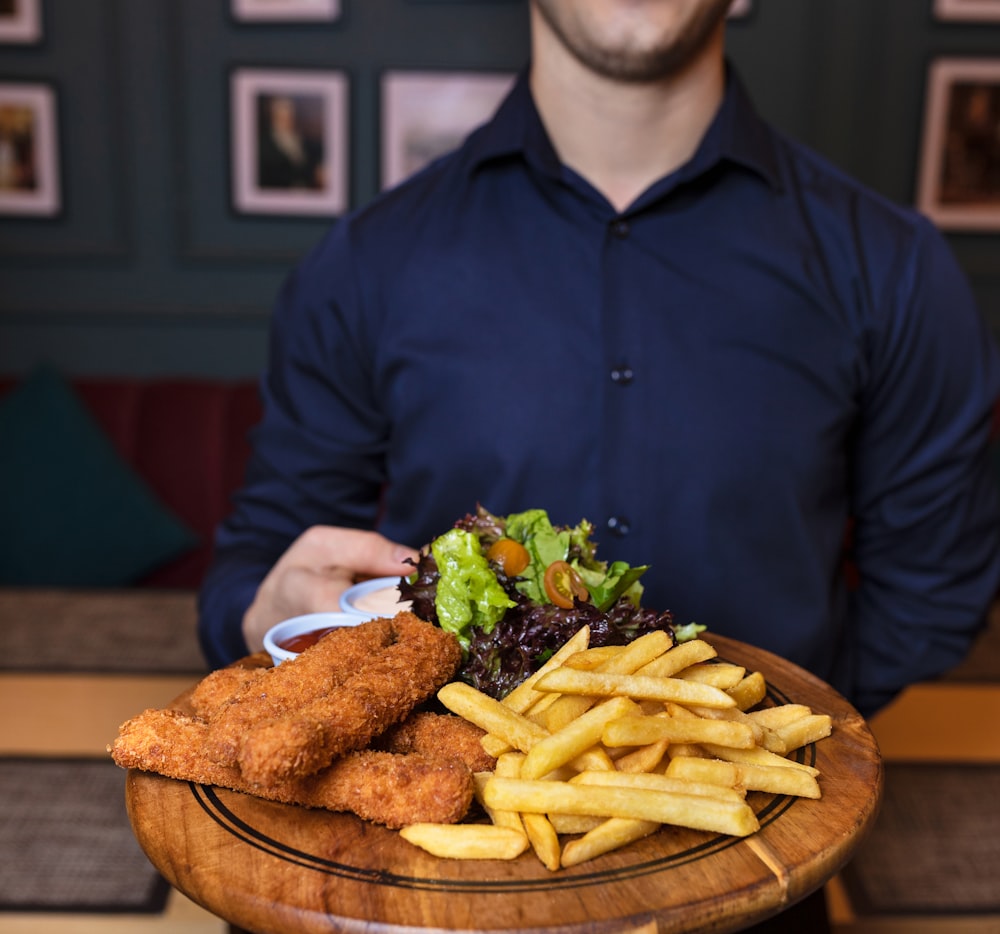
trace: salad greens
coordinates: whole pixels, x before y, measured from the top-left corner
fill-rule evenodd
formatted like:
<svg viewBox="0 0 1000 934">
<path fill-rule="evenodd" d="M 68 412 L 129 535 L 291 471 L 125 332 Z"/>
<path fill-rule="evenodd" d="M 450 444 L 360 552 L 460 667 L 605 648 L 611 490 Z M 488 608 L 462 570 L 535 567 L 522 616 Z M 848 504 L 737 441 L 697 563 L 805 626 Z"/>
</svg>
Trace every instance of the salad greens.
<svg viewBox="0 0 1000 934">
<path fill-rule="evenodd" d="M 544 585 L 545 570 L 555 561 L 567 561 L 579 575 L 598 609 L 606 610 L 620 597 L 627 593 L 634 604 L 639 605 L 643 587 L 636 583 L 649 566 L 632 568 L 624 562 L 616 561 L 610 566 L 596 559 L 596 546 L 591 537 L 593 525 L 585 519 L 573 527 L 554 528 L 546 511 L 540 508 L 506 516 L 505 529 L 506 536 L 524 545 L 531 556 L 531 562 L 516 587 L 518 591 L 536 602 L 551 602 Z"/>
<path fill-rule="evenodd" d="M 667 629 L 677 641 L 694 637 L 705 627 L 692 624 L 675 628 L 671 613 L 641 607 L 642 586 L 639 580 L 648 566 L 633 567 L 622 561 L 605 562 L 597 559 L 592 524 L 584 520 L 573 526 L 554 526 L 545 510 L 534 509 L 499 517 L 480 506 L 421 551 L 414 573 L 400 582 L 401 597 L 412 601 L 414 613 L 455 634 L 463 648 L 463 663 L 457 676 L 494 697 L 501 697 L 531 674 L 584 624 L 591 628 L 590 645 L 622 645 L 653 629 Z M 497 542 L 522 555 L 515 574 L 504 573 L 510 565 L 490 557 Z M 571 589 L 557 587 L 555 581 L 574 583 Z"/>
</svg>

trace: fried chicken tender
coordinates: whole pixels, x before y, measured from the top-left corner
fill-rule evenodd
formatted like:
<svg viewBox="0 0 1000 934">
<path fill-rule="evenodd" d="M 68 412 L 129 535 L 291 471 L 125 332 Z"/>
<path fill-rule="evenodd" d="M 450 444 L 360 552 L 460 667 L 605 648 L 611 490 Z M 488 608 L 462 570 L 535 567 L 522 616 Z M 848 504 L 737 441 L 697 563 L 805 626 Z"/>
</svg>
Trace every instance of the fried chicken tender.
<svg viewBox="0 0 1000 934">
<path fill-rule="evenodd" d="M 212 761 L 204 752 L 210 726 L 204 719 L 168 709 L 150 709 L 124 723 L 109 751 L 118 766 L 154 772 L 171 778 L 224 787 L 279 802 L 335 811 L 348 811 L 373 822 L 395 829 L 410 823 L 426 821 L 455 824 L 465 816 L 473 799 L 473 779 L 470 769 L 455 758 L 441 758 L 415 753 L 406 755 L 367 750 L 343 756 L 331 766 L 309 776 L 288 779 L 264 786 L 248 783 L 237 768 Z"/>
<path fill-rule="evenodd" d="M 369 660 L 395 641 L 395 632 L 389 619 L 378 619 L 356 627 L 337 629 L 323 637 L 312 647 L 279 666 L 264 670 L 259 677 L 251 680 L 208 716 L 212 727 L 208 740 L 208 748 L 213 759 L 221 763 L 237 765 L 243 740 L 251 727 L 271 719 L 285 716 L 300 709 L 356 675 Z M 220 676 L 221 682 L 228 676 Z"/>
<path fill-rule="evenodd" d="M 402 754 L 419 753 L 434 756 L 459 758 L 473 771 L 494 771 L 496 760 L 484 750 L 481 742 L 485 731 L 461 717 L 451 714 L 441 714 L 428 711 L 414 713 L 377 739 L 372 747 L 385 751 Z"/>
<path fill-rule="evenodd" d="M 389 643 L 365 659 L 351 675 L 323 692 L 302 690 L 303 702 L 293 711 L 254 722 L 246 727 L 236 757 L 243 777 L 251 783 L 267 786 L 283 780 L 309 775 L 330 765 L 338 755 L 363 749 L 377 736 L 407 716 L 419 704 L 431 697 L 455 672 L 461 660 L 461 651 L 455 636 L 404 611 L 390 620 L 377 620 L 349 629 L 339 630 L 338 647 L 368 626 L 388 623 Z M 283 671 L 287 662 L 272 671 L 276 675 Z M 258 682 L 252 683 L 251 692 L 259 691 Z M 239 706 L 252 708 L 254 704 L 246 702 Z M 306 650 L 295 661 L 309 656 Z M 235 700 L 225 711 L 238 705 Z"/>
<path fill-rule="evenodd" d="M 239 665 L 235 665 L 210 672 L 193 689 L 190 698 L 191 705 L 196 715 L 207 720 L 217 716 L 226 705 L 240 692 L 248 689 L 251 684 L 263 676 L 265 667 L 250 668 Z"/>
<path fill-rule="evenodd" d="M 206 676 L 189 695 L 190 710 L 151 709 L 123 724 L 109 751 L 117 765 L 151 771 L 173 778 L 224 787 L 276 801 L 352 813 L 393 828 L 420 821 L 456 822 L 466 814 L 473 796 L 472 770 L 459 753 L 472 742 L 467 732 L 460 742 L 454 725 L 449 725 L 454 740 L 411 726 L 406 752 L 366 749 L 373 739 L 406 718 L 454 674 L 462 657 L 456 637 L 404 611 L 392 619 L 378 619 L 333 631 L 294 659 L 274 668 L 262 652 Z"/>
</svg>

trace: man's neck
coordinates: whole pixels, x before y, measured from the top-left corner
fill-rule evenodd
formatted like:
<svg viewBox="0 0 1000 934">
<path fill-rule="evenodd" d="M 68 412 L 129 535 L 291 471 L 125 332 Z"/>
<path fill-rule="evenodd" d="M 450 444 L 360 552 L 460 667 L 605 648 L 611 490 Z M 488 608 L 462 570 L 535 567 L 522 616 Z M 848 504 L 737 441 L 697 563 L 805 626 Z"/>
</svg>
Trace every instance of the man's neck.
<svg viewBox="0 0 1000 934">
<path fill-rule="evenodd" d="M 627 83 L 611 81 L 584 68 L 561 45 L 534 55 L 531 74 L 531 88 L 539 113 L 561 161 L 587 180 L 620 212 L 625 210 L 647 187 L 684 164 L 694 153 L 716 113 L 724 92 L 725 75 L 721 31 L 712 47 L 680 73 L 657 83 Z"/>
</svg>

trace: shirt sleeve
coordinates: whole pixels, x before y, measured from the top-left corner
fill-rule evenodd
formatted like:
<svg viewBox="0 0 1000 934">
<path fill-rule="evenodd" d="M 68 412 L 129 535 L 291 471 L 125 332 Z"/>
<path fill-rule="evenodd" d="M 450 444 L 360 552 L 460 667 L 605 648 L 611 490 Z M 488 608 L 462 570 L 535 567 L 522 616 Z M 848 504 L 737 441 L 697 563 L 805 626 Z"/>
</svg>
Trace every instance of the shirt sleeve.
<svg viewBox="0 0 1000 934">
<path fill-rule="evenodd" d="M 855 446 L 853 500 L 855 519 L 855 557 L 860 575 L 852 622 L 855 660 L 854 699 L 864 714 L 874 713 L 908 684 L 936 677 L 962 660 L 983 623 L 1000 581 L 1000 514 L 989 449 L 993 413 L 1000 390 L 997 350 L 963 276 L 941 236 L 928 222 L 920 221 L 914 246 L 867 336 L 869 365 Z"/>
<path fill-rule="evenodd" d="M 262 579 L 289 545 L 307 528 L 319 524 L 374 528 L 384 476 L 385 421 L 374 401 L 367 356 L 355 323 L 363 318 L 345 234 L 336 227 L 287 279 L 278 297 L 271 322 L 269 362 L 261 383 L 263 416 L 252 437 L 252 453 L 245 481 L 235 499 L 233 510 L 217 529 L 213 562 L 199 595 L 199 635 L 204 655 L 213 668 L 225 665 L 247 653 L 241 621 Z"/>
</svg>

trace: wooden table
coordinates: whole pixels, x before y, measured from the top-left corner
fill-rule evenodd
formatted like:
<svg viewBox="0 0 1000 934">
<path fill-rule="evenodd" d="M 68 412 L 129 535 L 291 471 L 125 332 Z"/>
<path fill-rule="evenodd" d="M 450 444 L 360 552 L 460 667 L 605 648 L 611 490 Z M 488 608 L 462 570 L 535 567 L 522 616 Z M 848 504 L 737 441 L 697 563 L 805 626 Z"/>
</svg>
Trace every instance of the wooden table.
<svg viewBox="0 0 1000 934">
<path fill-rule="evenodd" d="M 770 916 L 817 889 L 843 867 L 873 821 L 881 795 L 883 774 L 876 742 L 863 719 L 838 693 L 806 672 L 766 652 L 708 634 L 721 657 L 765 674 L 771 703 L 799 702 L 834 717 L 833 735 L 795 754 L 820 770 L 821 801 L 753 793 L 748 797 L 760 819 L 761 831 L 742 839 L 668 827 L 630 846 L 574 868 L 547 872 L 530 851 L 514 861 L 442 861 L 408 844 L 394 832 L 348 815 L 276 804 L 234 792 L 130 770 L 126 788 L 128 811 L 137 839 L 154 865 L 179 891 L 236 926 L 263 934 L 325 932 L 476 931 L 561 934 L 735 931 Z"/>
</svg>

